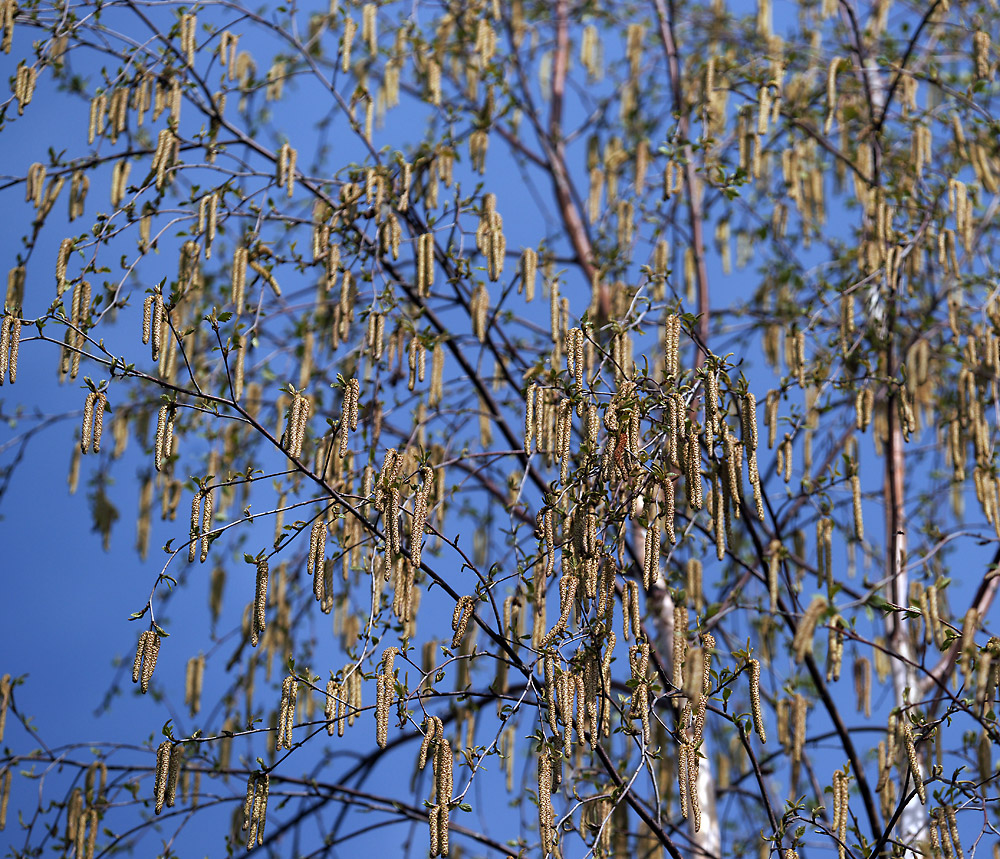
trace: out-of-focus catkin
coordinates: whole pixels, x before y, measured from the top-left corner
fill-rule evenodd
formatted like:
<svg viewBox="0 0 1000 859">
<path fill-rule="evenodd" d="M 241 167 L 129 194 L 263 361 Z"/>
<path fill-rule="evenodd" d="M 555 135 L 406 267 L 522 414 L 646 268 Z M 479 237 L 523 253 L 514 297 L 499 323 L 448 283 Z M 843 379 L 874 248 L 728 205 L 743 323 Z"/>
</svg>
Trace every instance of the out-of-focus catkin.
<svg viewBox="0 0 1000 859">
<path fill-rule="evenodd" d="M 204 654 L 199 654 L 188 661 L 186 672 L 185 693 L 185 701 L 192 716 L 197 715 L 200 709 L 205 663 Z"/>
</svg>

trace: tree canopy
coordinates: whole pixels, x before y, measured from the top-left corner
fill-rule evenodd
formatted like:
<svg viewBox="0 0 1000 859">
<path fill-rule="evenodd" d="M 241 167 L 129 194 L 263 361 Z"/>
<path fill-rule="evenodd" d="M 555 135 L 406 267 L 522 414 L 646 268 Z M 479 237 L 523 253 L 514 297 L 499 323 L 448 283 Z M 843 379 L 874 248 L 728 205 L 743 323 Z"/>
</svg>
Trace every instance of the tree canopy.
<svg viewBox="0 0 1000 859">
<path fill-rule="evenodd" d="M 1000 578 L 998 203 L 1000 168 L 995 2 L 734 1 L 422 0 L 262 6 L 227 1 L 85 4 L 0 0 L 3 58 L 12 93 L 0 106 L 8 279 L 0 337 L 0 514 L 33 526 L 7 550 L 9 612 L 58 601 L 64 569 L 30 580 L 14 569 L 54 535 L 45 474 L 68 461 L 74 517 L 88 517 L 103 551 L 89 585 L 116 597 L 98 617 L 54 605 L 33 641 L 0 632 L 0 820 L 11 856 L 232 853 L 333 857 L 378 845 L 417 856 L 948 857 L 999 849 L 996 755 L 1000 643 L 992 606 Z M 59 674 L 27 670 L 42 639 L 58 643 L 58 672 L 88 674 L 94 700 L 66 705 Z M 73 642 L 87 625 L 108 651 L 102 668 L 76 663 Z"/>
</svg>

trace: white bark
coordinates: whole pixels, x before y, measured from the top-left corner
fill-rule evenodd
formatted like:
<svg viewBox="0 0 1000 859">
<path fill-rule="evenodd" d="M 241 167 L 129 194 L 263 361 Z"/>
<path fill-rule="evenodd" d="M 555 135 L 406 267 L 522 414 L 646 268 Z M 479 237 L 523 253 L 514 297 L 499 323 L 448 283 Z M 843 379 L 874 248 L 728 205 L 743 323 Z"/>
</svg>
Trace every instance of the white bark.
<svg viewBox="0 0 1000 859">
<path fill-rule="evenodd" d="M 721 839 L 716 802 L 716 787 L 713 774 L 707 735 L 703 739 L 700 750 L 703 757 L 698 770 L 697 792 L 701 815 L 700 829 L 695 833 L 693 815 L 689 820 L 689 830 L 692 841 L 697 847 L 700 855 L 717 857 L 721 855 Z M 672 658 L 673 654 L 674 614 L 675 605 L 661 571 L 657 570 L 656 579 L 647 596 L 647 611 L 652 616 L 657 632 L 657 652 L 661 663 L 669 675 L 673 671 Z M 644 540 L 637 540 L 637 546 L 644 547 Z"/>
</svg>

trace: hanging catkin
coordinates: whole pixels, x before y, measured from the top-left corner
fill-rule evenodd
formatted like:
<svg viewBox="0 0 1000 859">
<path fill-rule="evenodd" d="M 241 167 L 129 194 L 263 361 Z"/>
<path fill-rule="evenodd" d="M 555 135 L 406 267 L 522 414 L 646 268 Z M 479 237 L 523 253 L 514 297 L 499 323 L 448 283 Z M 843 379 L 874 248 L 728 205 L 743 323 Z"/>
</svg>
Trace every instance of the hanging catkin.
<svg viewBox="0 0 1000 859">
<path fill-rule="evenodd" d="M 454 632 L 451 647 L 452 650 L 457 649 L 465 635 L 470 620 L 475 611 L 475 598 L 470 595 L 464 595 L 458 598 L 453 614 L 452 623 L 452 628 Z"/>
<path fill-rule="evenodd" d="M 246 798 L 244 805 L 244 821 L 242 829 L 248 831 L 247 842 L 248 850 L 263 844 L 269 786 L 269 774 L 259 772 L 251 774 L 248 782 Z"/>
<path fill-rule="evenodd" d="M 294 721 L 297 693 L 297 681 L 295 675 L 291 674 L 283 680 L 279 709 L 277 742 L 276 746 L 278 750 L 292 748 L 292 732 Z"/>
<path fill-rule="evenodd" d="M 256 581 L 255 596 L 252 610 L 251 645 L 256 647 L 262 634 L 266 627 L 266 606 L 269 571 L 267 558 L 262 555 L 256 561 Z"/>
<path fill-rule="evenodd" d="M 157 471 L 161 471 L 164 463 L 171 457 L 173 444 L 173 405 L 165 404 L 159 409 L 157 430 L 155 435 L 154 456 L 154 464 Z"/>
<path fill-rule="evenodd" d="M 817 623 L 827 608 L 827 602 L 822 596 L 816 595 L 813 599 L 799 623 L 794 635 L 792 647 L 796 662 L 801 663 L 807 655 L 812 654 L 813 638 Z"/>
<path fill-rule="evenodd" d="M 383 653 L 380 669 L 376 676 L 377 684 L 377 689 L 375 715 L 377 742 L 380 748 L 385 748 L 387 743 L 389 712 L 393 700 L 395 696 L 395 677 L 394 660 L 399 651 L 397 647 L 387 647 Z"/>
<path fill-rule="evenodd" d="M 192 716 L 197 715 L 200 709 L 205 662 L 203 653 L 189 659 L 186 670 L 185 691 L 185 702 L 188 706 Z"/>
<path fill-rule="evenodd" d="M 760 677 L 761 669 L 759 660 L 752 658 L 749 662 L 750 693 L 752 716 L 754 728 L 762 743 L 766 743 L 766 734 L 763 719 L 760 689 Z"/>
<path fill-rule="evenodd" d="M 166 801 L 167 787 L 171 766 L 171 743 L 168 739 L 159 744 L 157 751 L 157 758 L 155 770 L 154 792 L 155 814 L 160 814 Z"/>
<path fill-rule="evenodd" d="M 348 449 L 349 432 L 357 430 L 360 387 L 358 378 L 352 378 L 348 383 L 345 389 L 339 433 L 340 440 L 339 449 L 339 454 L 342 458 L 347 455 Z"/>
<path fill-rule="evenodd" d="M 91 449 L 95 453 L 99 453 L 103 426 L 103 419 L 107 398 L 105 392 L 90 392 L 86 399 L 83 414 L 80 448 L 82 454 L 87 454 Z"/>
<path fill-rule="evenodd" d="M 911 775 L 918 794 L 919 799 L 922 804 L 926 805 L 927 799 L 918 755 L 916 751 L 912 728 L 908 722 L 904 722 L 902 727 L 906 754 Z"/>
<path fill-rule="evenodd" d="M 155 668 L 160 644 L 160 636 L 152 630 L 145 630 L 140 634 L 135 657 L 132 676 L 133 683 L 140 683 L 140 689 L 144 694 L 148 691 L 149 682 Z"/>
<path fill-rule="evenodd" d="M 288 414 L 288 419 L 283 439 L 285 448 L 290 458 L 297 459 L 301 457 L 307 422 L 311 409 L 311 402 L 303 394 L 295 392 Z"/>
</svg>

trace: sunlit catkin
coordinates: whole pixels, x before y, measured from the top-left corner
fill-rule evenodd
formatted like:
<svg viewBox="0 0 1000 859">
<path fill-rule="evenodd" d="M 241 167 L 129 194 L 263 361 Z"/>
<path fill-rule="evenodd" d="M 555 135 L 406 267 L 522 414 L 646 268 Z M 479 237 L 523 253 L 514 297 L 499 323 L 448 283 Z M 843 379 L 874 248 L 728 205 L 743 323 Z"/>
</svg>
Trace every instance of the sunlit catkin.
<svg viewBox="0 0 1000 859">
<path fill-rule="evenodd" d="M 660 527 L 658 518 L 654 517 L 646 529 L 644 553 L 643 558 L 643 583 L 644 587 L 647 592 L 658 577 L 660 548 Z"/>
<path fill-rule="evenodd" d="M 172 454 L 173 420 L 173 407 L 165 403 L 159 410 L 157 427 L 154 446 L 154 464 L 157 471 L 161 471 L 164 463 L 169 459 Z"/>
<path fill-rule="evenodd" d="M 152 630 L 145 630 L 140 634 L 135 657 L 132 676 L 133 683 L 140 683 L 140 689 L 144 694 L 148 691 L 149 682 L 155 668 L 160 644 L 160 636 Z"/>
<path fill-rule="evenodd" d="M 277 746 L 278 750 L 292 748 L 292 733 L 294 722 L 297 694 L 297 681 L 295 675 L 290 673 L 283 681 L 279 708 Z"/>
<path fill-rule="evenodd" d="M 458 598 L 453 614 L 452 623 L 452 628 L 454 632 L 451 646 L 452 650 L 457 649 L 463 638 L 475 609 L 475 599 L 470 595 L 464 595 Z"/>
<path fill-rule="evenodd" d="M 155 814 L 160 814 L 166 801 L 167 787 L 170 773 L 171 753 L 171 743 L 168 739 L 159 744 L 157 751 L 157 758 L 155 770 L 154 792 Z"/>
<path fill-rule="evenodd" d="M 293 197 L 296 173 L 297 151 L 286 141 L 279 149 L 277 164 L 277 182 L 279 186 L 284 186 L 286 190 L 286 195 L 289 199 Z"/>
<path fill-rule="evenodd" d="M 189 532 L 188 563 L 193 563 L 197 555 L 198 539 L 200 535 L 201 515 L 201 509 L 203 494 L 200 490 L 193 495 L 190 519 Z"/>
<path fill-rule="evenodd" d="M 377 742 L 380 748 L 385 748 L 387 744 L 389 712 L 395 695 L 395 677 L 394 660 L 399 651 L 397 647 L 387 647 L 383 653 L 380 669 L 376 676 L 377 684 L 376 702 L 375 713 Z"/>
<path fill-rule="evenodd" d="M 925 787 L 923 781 L 919 759 L 916 750 L 912 728 L 908 722 L 904 722 L 902 730 L 907 758 L 909 767 L 921 804 L 926 805 L 927 799 Z"/>
<path fill-rule="evenodd" d="M 416 244 L 417 252 L 416 264 L 417 274 L 417 289 L 418 295 L 425 298 L 429 297 L 434 278 L 434 233 L 426 233 L 418 236 Z"/>
<path fill-rule="evenodd" d="M 537 787 L 539 826 L 542 854 L 546 855 L 550 854 L 553 848 L 554 828 L 553 824 L 554 816 L 551 799 L 552 787 L 552 764 L 547 750 L 543 748 L 538 751 Z"/>
<path fill-rule="evenodd" d="M 131 167 L 131 163 L 126 159 L 122 159 L 116 163 L 112 171 L 111 190 L 111 202 L 112 208 L 117 209 L 121 204 L 125 196 L 126 187 Z"/>
<path fill-rule="evenodd" d="M 323 518 L 318 518 L 312 525 L 307 566 L 307 572 L 313 581 L 313 592 L 316 599 L 322 603 L 326 600 L 324 569 L 326 541 L 328 531 L 326 523 Z"/>
<path fill-rule="evenodd" d="M 263 844 L 269 786 L 269 776 L 265 773 L 252 773 L 248 781 L 246 799 L 244 805 L 244 817 L 243 830 L 248 831 L 247 842 L 248 850 Z"/>
<path fill-rule="evenodd" d="M 857 463 L 850 464 L 850 480 L 851 488 L 855 538 L 858 542 L 862 542 L 864 538 L 864 529 L 862 509 L 862 504 L 860 480 Z"/>
<path fill-rule="evenodd" d="M 269 571 L 267 558 L 262 556 L 256 560 L 256 580 L 255 595 L 252 612 L 251 639 L 251 645 L 256 647 L 266 627 L 266 606 Z"/>
<path fill-rule="evenodd" d="M 673 619 L 673 637 L 672 660 L 673 672 L 672 683 L 677 688 L 682 688 L 684 675 L 683 671 L 687 650 L 688 618 L 688 608 L 684 605 L 679 603 L 674 606 Z"/>
<path fill-rule="evenodd" d="M 523 291 L 526 301 L 532 301 L 535 293 L 537 274 L 537 265 L 538 259 L 537 252 L 532 248 L 525 248 L 522 254 L 521 263 L 521 281 L 519 287 L 519 292 Z"/>
<path fill-rule="evenodd" d="M 749 661 L 749 676 L 751 709 L 754 728 L 762 743 L 766 743 L 766 735 L 761 704 L 760 683 L 761 668 L 759 660 L 754 658 Z"/>
<path fill-rule="evenodd" d="M 96 453 L 99 449 L 99 443 L 95 440 L 97 436 L 96 417 L 97 409 L 101 395 L 95 392 L 90 392 L 87 396 L 83 412 L 81 431 L 80 450 L 82 454 L 87 454 L 93 448 Z M 103 403 L 101 410 L 103 418 Z"/>
<path fill-rule="evenodd" d="M 244 308 L 246 275 L 249 254 L 247 248 L 240 246 L 235 247 L 231 273 L 231 297 L 236 314 L 242 314 Z"/>
<path fill-rule="evenodd" d="M 311 401 L 301 393 L 295 393 L 288 414 L 288 418 L 284 438 L 284 446 L 290 458 L 297 459 L 301 457 L 307 422 L 311 411 Z"/>
<path fill-rule="evenodd" d="M 524 441 L 523 449 L 526 457 L 530 457 L 532 444 L 534 440 L 535 428 L 536 428 L 535 413 L 537 390 L 537 385 L 533 383 L 528 387 L 525 398 Z"/>
<path fill-rule="evenodd" d="M 347 456 L 349 432 L 357 430 L 358 416 L 358 403 L 360 392 L 360 385 L 357 378 L 353 378 L 347 384 L 344 395 L 340 427 L 340 438 L 339 453 L 341 457 Z"/>
</svg>

